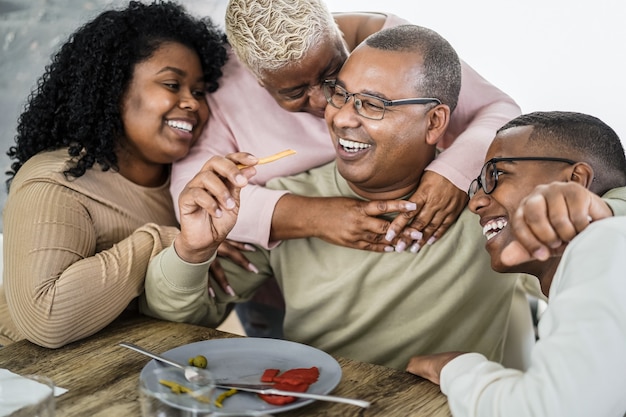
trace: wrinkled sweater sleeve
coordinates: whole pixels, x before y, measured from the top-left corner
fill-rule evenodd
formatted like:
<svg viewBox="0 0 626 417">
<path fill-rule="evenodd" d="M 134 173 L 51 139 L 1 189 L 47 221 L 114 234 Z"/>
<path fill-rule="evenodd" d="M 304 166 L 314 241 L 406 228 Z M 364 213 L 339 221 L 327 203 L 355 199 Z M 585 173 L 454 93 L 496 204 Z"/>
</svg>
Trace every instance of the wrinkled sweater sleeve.
<svg viewBox="0 0 626 417">
<path fill-rule="evenodd" d="M 147 266 L 150 259 L 170 244 L 178 232 L 178 228 L 146 224 L 107 249 L 96 252 L 95 244 L 99 230 L 87 208 L 76 198 L 77 194 L 63 186 L 48 182 L 35 182 L 11 194 L 5 212 L 4 283 L 8 305 L 15 325 L 27 339 L 42 346 L 54 348 L 93 334 L 112 322 L 142 291 Z M 112 215 L 105 226 L 115 230 L 120 219 Z"/>
<path fill-rule="evenodd" d="M 178 322 L 184 322 L 212 327 L 216 327 L 224 320 L 230 309 L 232 303 L 245 301 L 251 298 L 258 286 L 272 273 L 267 261 L 267 253 L 260 248 L 248 254 L 248 259 L 261 269 L 258 274 L 243 269 L 226 258 L 219 260 L 229 279 L 229 284 L 234 290 L 236 295 L 232 296 L 224 292 L 210 276 L 209 267 L 215 259 L 215 255 L 204 263 L 190 264 L 181 259 L 172 245 L 151 260 L 149 264 L 145 282 L 145 290 L 140 299 L 140 312 L 156 318 Z M 208 286 L 210 281 L 216 297 L 209 296 Z"/>
</svg>

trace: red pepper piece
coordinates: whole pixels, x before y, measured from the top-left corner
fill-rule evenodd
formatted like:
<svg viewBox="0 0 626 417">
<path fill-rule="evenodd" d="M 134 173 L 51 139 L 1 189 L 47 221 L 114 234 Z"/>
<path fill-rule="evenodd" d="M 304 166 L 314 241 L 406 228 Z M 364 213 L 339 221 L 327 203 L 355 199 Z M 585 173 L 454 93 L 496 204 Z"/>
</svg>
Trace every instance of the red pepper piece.
<svg viewBox="0 0 626 417">
<path fill-rule="evenodd" d="M 277 376 L 273 378 L 273 381 L 278 382 L 286 382 L 294 384 L 300 383 L 304 383 L 311 384 L 317 381 L 319 377 L 319 369 L 316 367 L 309 368 L 296 368 L 288 370 Z"/>
<path fill-rule="evenodd" d="M 261 378 L 261 382 L 275 382 L 274 388 L 289 391 L 302 392 L 306 392 L 311 384 L 317 381 L 319 377 L 319 370 L 316 366 L 309 368 L 296 368 L 288 370 L 278 376 L 279 370 L 273 369 L 266 369 Z M 268 403 L 274 405 L 281 405 L 288 404 L 295 401 L 296 397 L 264 394 L 258 396 Z"/>
<path fill-rule="evenodd" d="M 266 402 L 273 405 L 283 405 L 288 404 L 293 402 L 297 399 L 296 398 L 291 396 L 284 396 L 265 394 L 259 394 L 259 397 L 265 401 Z"/>
<path fill-rule="evenodd" d="M 260 380 L 263 382 L 267 383 L 274 382 L 274 377 L 275 377 L 279 374 L 280 370 L 278 369 L 266 369 L 263 374 Z"/>
</svg>

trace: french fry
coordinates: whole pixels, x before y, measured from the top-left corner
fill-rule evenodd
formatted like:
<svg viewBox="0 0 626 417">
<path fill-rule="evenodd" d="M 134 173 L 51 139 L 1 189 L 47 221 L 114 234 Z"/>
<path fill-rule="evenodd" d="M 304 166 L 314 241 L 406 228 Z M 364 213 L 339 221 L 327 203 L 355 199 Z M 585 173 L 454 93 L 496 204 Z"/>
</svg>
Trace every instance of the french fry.
<svg viewBox="0 0 626 417">
<path fill-rule="evenodd" d="M 285 157 L 295 154 L 297 152 L 291 149 L 287 149 L 287 150 L 277 153 L 276 154 L 259 159 L 258 165 L 270 163 L 282 158 Z M 247 167 L 249 165 L 239 164 L 236 166 L 240 169 Z"/>
</svg>

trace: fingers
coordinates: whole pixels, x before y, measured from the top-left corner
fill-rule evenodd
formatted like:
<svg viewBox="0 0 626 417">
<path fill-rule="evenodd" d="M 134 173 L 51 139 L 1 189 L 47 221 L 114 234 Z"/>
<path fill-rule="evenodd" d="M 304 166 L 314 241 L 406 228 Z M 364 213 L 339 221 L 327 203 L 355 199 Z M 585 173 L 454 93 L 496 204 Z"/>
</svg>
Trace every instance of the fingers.
<svg viewBox="0 0 626 417">
<path fill-rule="evenodd" d="M 419 356 L 415 356 L 411 358 L 407 366 L 406 371 L 421 377 L 427 379 L 436 384 L 440 384 L 440 378 L 442 370 L 450 361 L 463 354 L 463 352 L 443 352 L 435 354 Z"/>
<path fill-rule="evenodd" d="M 223 210 L 236 210 L 240 187 L 247 185 L 249 179 L 255 172 L 254 168 L 238 169 L 236 164 L 242 161 L 250 162 L 254 157 L 246 153 L 236 153 L 223 157 L 215 156 L 210 159 L 186 186 L 179 199 L 179 205 L 181 216 L 193 213 L 201 209 L 218 218 L 222 216 Z"/>
<path fill-rule="evenodd" d="M 177 237 L 174 243 L 178 255 L 187 262 L 194 263 L 205 262 L 215 253 L 234 225 L 238 216 L 240 188 L 248 184 L 248 178 L 256 173 L 254 168 L 238 169 L 236 164 L 254 159 L 251 155 L 244 153 L 236 153 L 223 157 L 215 156 L 210 159 L 185 187 L 179 197 L 180 221 L 181 232 Z"/>
<path fill-rule="evenodd" d="M 568 242 L 585 229 L 592 220 L 598 220 L 612 215 L 611 209 L 600 197 L 594 194 L 581 185 L 573 182 L 557 182 L 536 187 L 531 194 L 521 201 L 520 205 L 509 220 L 509 225 L 516 239 L 516 243 L 504 249 L 500 260 L 507 265 L 514 265 L 534 259 L 543 261 L 552 256 L 560 256 L 564 250 Z"/>
<path fill-rule="evenodd" d="M 224 292 L 232 296 L 235 296 L 235 292 L 230 286 L 223 268 L 220 263 L 219 259 L 215 259 L 209 268 L 212 277 L 218 284 L 222 290 Z M 215 294 L 214 290 L 210 286 L 209 282 L 209 295 L 213 298 L 215 298 Z"/>
<path fill-rule="evenodd" d="M 395 245 L 396 251 L 401 252 L 408 248 L 411 252 L 416 253 L 425 245 L 431 245 L 438 239 L 445 234 L 450 227 L 456 220 L 467 204 L 468 200 L 467 194 L 459 189 L 439 174 L 427 171 L 424 175 L 416 192 L 409 199 L 416 203 L 416 211 L 397 216 L 391 224 L 385 238 L 390 242 L 397 236 L 401 236 Z"/>
<path fill-rule="evenodd" d="M 229 259 L 242 268 L 248 270 L 252 272 L 258 273 L 258 269 L 250 262 L 242 252 L 242 250 L 254 251 L 255 250 L 254 246 L 230 240 L 226 240 L 219 246 L 218 251 L 218 256 L 224 257 Z"/>
</svg>

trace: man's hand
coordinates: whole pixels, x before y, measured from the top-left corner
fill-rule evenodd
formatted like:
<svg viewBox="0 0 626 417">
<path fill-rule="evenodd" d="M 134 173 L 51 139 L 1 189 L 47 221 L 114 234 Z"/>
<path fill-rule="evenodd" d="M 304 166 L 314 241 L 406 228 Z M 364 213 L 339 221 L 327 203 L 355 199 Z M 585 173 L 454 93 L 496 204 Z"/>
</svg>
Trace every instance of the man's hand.
<svg viewBox="0 0 626 417">
<path fill-rule="evenodd" d="M 469 201 L 466 193 L 455 186 L 448 180 L 442 176 L 432 171 L 424 171 L 418 188 L 409 200 L 416 203 L 416 210 L 398 215 L 389 228 L 386 238 L 387 242 L 392 242 L 395 237 L 400 237 L 395 246 L 399 253 L 409 246 L 412 252 L 417 252 L 425 243 L 432 244 L 437 239 L 441 237 L 456 220 Z"/>
<path fill-rule="evenodd" d="M 239 170 L 236 164 L 254 165 L 258 159 L 247 153 L 233 153 L 225 157 L 212 157 L 186 186 L 179 197 L 180 218 L 181 232 L 175 239 L 174 246 L 177 253 L 185 262 L 200 263 L 210 259 L 236 222 L 239 206 L 239 198 L 240 190 L 256 172 L 255 168 L 250 167 Z"/>
<path fill-rule="evenodd" d="M 537 186 L 534 191 L 523 200 L 508 223 L 517 239 L 502 250 L 501 261 L 506 265 L 515 265 L 535 259 L 543 261 L 552 256 L 560 256 L 569 242 L 592 222 L 614 215 L 609 206 L 598 196 L 576 182 L 553 182 L 553 183 Z"/>
<path fill-rule="evenodd" d="M 446 353 L 441 353 L 430 355 L 415 356 L 411 358 L 407 366 L 406 371 L 426 379 L 438 385 L 440 384 L 440 378 L 441 372 L 444 366 L 453 359 L 463 354 L 463 352 L 444 352 Z"/>
</svg>

